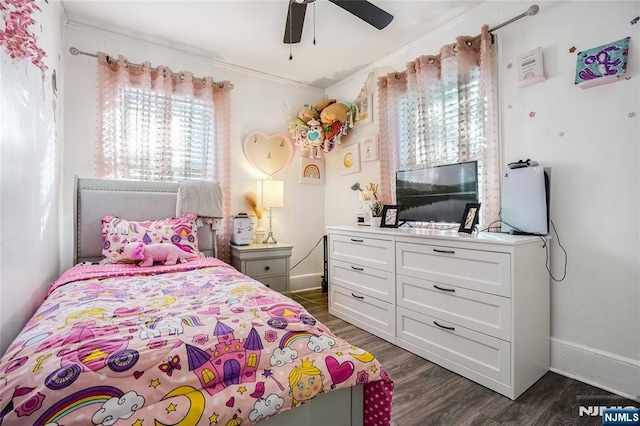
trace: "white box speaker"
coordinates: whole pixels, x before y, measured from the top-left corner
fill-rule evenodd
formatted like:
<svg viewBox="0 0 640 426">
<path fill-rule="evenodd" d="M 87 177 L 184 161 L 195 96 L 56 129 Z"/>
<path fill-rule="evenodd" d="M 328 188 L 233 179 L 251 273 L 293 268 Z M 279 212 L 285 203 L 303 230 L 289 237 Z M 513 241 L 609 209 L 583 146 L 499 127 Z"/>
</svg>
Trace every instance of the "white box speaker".
<svg viewBox="0 0 640 426">
<path fill-rule="evenodd" d="M 502 223 L 501 228 L 502 232 L 520 234 L 548 234 L 549 228 L 549 213 L 550 191 L 551 168 L 539 166 L 512 169 L 506 168 L 503 173 L 502 190 L 502 208 L 501 213 Z"/>
</svg>

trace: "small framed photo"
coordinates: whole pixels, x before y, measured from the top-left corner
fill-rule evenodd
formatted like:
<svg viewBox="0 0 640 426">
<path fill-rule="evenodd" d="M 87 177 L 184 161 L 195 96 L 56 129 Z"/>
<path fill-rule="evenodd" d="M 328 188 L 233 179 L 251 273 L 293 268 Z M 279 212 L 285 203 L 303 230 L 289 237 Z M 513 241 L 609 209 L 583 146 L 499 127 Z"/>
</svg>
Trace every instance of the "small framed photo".
<svg viewBox="0 0 640 426">
<path fill-rule="evenodd" d="M 382 213 L 382 218 L 381 222 L 380 227 L 394 227 L 392 228 L 398 227 L 398 211 L 399 207 L 396 205 L 384 205 Z"/>
<path fill-rule="evenodd" d="M 479 220 L 480 203 L 467 203 L 465 209 L 463 216 L 460 223 L 460 227 L 458 232 L 461 232 L 471 234 L 473 231 Z"/>
</svg>

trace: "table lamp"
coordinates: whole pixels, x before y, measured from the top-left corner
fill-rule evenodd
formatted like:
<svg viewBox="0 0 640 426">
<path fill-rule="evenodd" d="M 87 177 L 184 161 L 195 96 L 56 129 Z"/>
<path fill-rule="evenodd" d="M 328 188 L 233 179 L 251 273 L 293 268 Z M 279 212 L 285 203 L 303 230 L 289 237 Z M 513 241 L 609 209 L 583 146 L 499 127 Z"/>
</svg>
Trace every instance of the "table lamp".
<svg viewBox="0 0 640 426">
<path fill-rule="evenodd" d="M 257 183 L 257 204 L 262 207 L 269 209 L 269 223 L 268 234 L 263 243 L 268 244 L 275 244 L 277 242 L 273 236 L 272 229 L 272 207 L 283 207 L 283 194 L 284 182 L 277 180 L 259 180 Z"/>
</svg>

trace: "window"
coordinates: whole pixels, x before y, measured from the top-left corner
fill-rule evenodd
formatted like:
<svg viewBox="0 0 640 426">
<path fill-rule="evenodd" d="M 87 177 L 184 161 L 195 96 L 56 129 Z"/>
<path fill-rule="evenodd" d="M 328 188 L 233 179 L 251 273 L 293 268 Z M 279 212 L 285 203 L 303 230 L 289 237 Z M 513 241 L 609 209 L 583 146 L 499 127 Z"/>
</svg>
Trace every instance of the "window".
<svg viewBox="0 0 640 426">
<path fill-rule="evenodd" d="M 122 130 L 121 146 L 115 148 L 125 153 L 122 159 L 127 163 L 124 167 L 128 172 L 127 178 L 138 180 L 178 180 L 190 178 L 205 178 L 205 161 L 212 156 L 213 126 L 213 105 L 209 102 L 179 94 L 166 96 L 147 90 L 136 88 L 126 88 L 120 113 Z"/>
<path fill-rule="evenodd" d="M 380 197 L 393 203 L 395 195 L 395 172 L 400 170 L 477 160 L 478 168 L 479 200 L 482 204 L 480 224 L 488 224 L 498 219 L 500 206 L 500 150 L 497 114 L 498 98 L 497 92 L 495 52 L 486 24 L 479 38 L 458 37 L 455 45 L 444 45 L 436 56 L 421 56 L 408 64 L 404 72 L 383 76 L 378 79 L 379 119 Z"/>
<path fill-rule="evenodd" d="M 400 168 L 403 169 L 454 163 L 474 159 L 481 160 L 483 134 L 479 70 L 475 68 L 463 76 L 455 75 L 434 83 L 434 87 L 423 88 L 411 87 L 402 95 L 398 97 L 398 106 L 399 116 L 406 118 L 400 122 L 399 133 L 407 136 L 399 138 L 403 146 L 400 152 Z"/>
</svg>

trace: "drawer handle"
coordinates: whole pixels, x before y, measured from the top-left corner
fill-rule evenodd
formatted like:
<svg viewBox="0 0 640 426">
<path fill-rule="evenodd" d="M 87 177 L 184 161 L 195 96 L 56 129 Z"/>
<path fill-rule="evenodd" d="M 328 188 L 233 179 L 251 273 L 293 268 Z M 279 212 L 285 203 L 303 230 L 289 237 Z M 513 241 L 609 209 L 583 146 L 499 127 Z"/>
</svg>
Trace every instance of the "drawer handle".
<svg viewBox="0 0 640 426">
<path fill-rule="evenodd" d="M 265 270 L 268 271 L 270 270 L 270 267 L 269 266 L 265 266 Z"/>
<path fill-rule="evenodd" d="M 436 285 L 434 285 L 435 288 L 439 290 L 449 292 L 453 292 L 451 293 L 455 292 L 455 289 L 453 289 L 443 288 Z"/>
<path fill-rule="evenodd" d="M 353 292 L 352 295 L 354 298 L 361 299 L 361 300 L 364 299 L 364 296 L 361 296 L 355 295 Z"/>
<path fill-rule="evenodd" d="M 357 267 L 353 266 L 351 266 L 352 269 L 358 271 L 364 271 L 364 268 Z"/>
<path fill-rule="evenodd" d="M 439 253 L 451 254 L 455 254 L 455 251 L 451 250 L 445 250 L 435 249 L 434 247 L 433 251 Z"/>
<path fill-rule="evenodd" d="M 365 241 L 361 239 L 357 239 L 351 238 L 352 243 L 353 242 L 357 242 L 361 243 Z"/>
<path fill-rule="evenodd" d="M 433 321 L 434 324 L 439 327 L 445 329 L 453 331 L 456 329 L 454 327 L 450 327 L 441 325 L 438 323 L 436 322 L 438 321 Z"/>
</svg>

